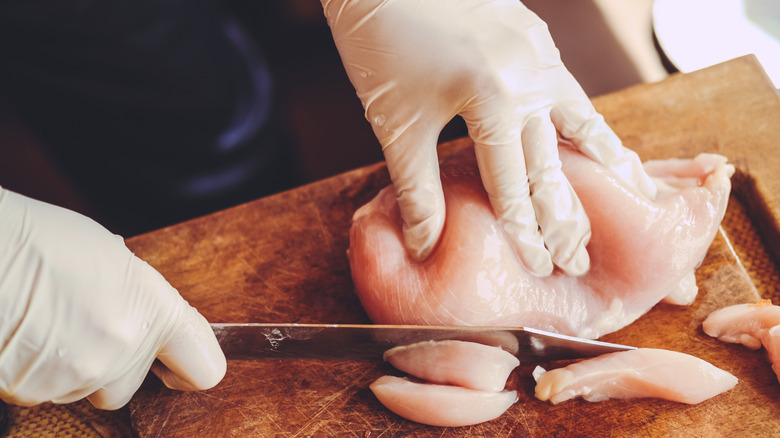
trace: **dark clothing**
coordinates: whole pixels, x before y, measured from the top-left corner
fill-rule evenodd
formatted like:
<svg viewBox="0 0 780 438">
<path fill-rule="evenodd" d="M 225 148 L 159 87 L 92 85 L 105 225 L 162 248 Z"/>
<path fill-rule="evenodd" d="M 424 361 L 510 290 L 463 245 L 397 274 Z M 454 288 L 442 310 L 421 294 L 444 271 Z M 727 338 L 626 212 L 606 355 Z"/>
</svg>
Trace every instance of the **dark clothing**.
<svg viewBox="0 0 780 438">
<path fill-rule="evenodd" d="M 268 70 L 239 26 L 229 18 L 216 2 L 205 0 L 56 0 L 0 0 L 0 98 L 4 98 L 39 138 L 52 157 L 113 230 L 125 234 L 142 232 L 276 191 L 293 183 L 284 172 L 290 165 L 282 140 L 272 121 L 271 79 Z"/>
</svg>

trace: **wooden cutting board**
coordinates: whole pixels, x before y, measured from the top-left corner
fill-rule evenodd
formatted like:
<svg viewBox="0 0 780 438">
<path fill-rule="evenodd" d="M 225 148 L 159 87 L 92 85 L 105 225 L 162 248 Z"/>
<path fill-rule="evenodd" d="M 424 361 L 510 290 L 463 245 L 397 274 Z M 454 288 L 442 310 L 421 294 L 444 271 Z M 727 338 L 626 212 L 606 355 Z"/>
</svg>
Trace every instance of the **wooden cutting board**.
<svg viewBox="0 0 780 438">
<path fill-rule="evenodd" d="M 139 437 L 178 436 L 351 436 L 355 437 L 446 436 L 690 436 L 780 435 L 780 386 L 763 352 L 717 342 L 703 334 L 699 325 L 709 312 L 726 305 L 758 300 L 758 293 L 731 248 L 727 236 L 719 234 L 697 274 L 700 295 L 693 306 L 682 307 L 660 304 L 629 327 L 602 338 L 608 341 L 689 352 L 735 374 L 741 381 L 733 390 L 695 406 L 650 399 L 593 403 L 575 400 L 554 407 L 533 398 L 532 366 L 520 366 L 507 385 L 519 391 L 519 402 L 497 420 L 471 427 L 447 429 L 424 426 L 406 421 L 384 409 L 368 389 L 369 382 L 394 370 L 384 363 L 301 361 L 229 361 L 226 378 L 213 390 L 190 393 L 170 391 L 151 375 L 129 404 L 133 425 Z M 358 323 L 369 322 L 353 292 L 346 255 L 351 214 L 390 182 L 383 164 L 377 164 L 185 223 L 129 239 L 128 246 L 157 269 L 211 322 L 243 322 Z M 643 85 L 598 98 L 595 104 L 628 146 L 638 151 L 642 159 L 695 156 L 699 151 L 725 154 L 736 164 L 735 192 L 747 206 L 769 249 L 780 249 L 780 185 L 778 149 L 780 142 L 780 99 L 754 58 L 747 57 L 688 75 L 676 75 L 661 83 Z M 470 144 L 464 139 L 441 146 L 442 154 Z"/>
</svg>

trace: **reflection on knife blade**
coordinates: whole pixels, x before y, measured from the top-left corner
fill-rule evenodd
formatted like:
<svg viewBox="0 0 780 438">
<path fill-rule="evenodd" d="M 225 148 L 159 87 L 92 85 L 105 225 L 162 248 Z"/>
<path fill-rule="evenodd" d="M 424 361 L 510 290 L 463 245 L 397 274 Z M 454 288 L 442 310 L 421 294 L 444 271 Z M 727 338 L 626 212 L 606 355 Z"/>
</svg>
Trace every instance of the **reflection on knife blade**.
<svg viewBox="0 0 780 438">
<path fill-rule="evenodd" d="M 633 347 L 567 336 L 530 328 L 515 327 L 433 326 L 353 324 L 285 324 L 275 323 L 223 324 L 210 324 L 223 350 L 228 359 L 309 359 L 332 360 L 382 360 L 382 354 L 390 348 L 425 341 L 454 340 L 472 341 L 501 347 L 515 354 L 522 363 L 530 363 L 591 357 L 614 352 L 635 349 Z"/>
</svg>

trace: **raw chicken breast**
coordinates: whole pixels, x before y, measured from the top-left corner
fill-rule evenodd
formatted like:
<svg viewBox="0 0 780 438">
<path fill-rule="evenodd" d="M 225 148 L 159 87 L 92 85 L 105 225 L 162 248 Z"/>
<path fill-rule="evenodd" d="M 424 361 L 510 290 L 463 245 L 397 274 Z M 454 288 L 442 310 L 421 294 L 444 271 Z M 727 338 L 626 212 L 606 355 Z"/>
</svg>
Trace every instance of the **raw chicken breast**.
<svg viewBox="0 0 780 438">
<path fill-rule="evenodd" d="M 591 223 L 592 235 L 588 249 L 591 260 L 590 272 L 580 277 L 570 277 L 557 270 L 549 277 L 537 278 L 525 270 L 514 253 L 492 211 L 480 180 L 472 148 L 451 156 L 440 166 L 447 210 L 447 220 L 437 248 L 427 260 L 416 264 L 408 257 L 402 243 L 400 215 L 392 187 L 388 187 L 354 214 L 349 254 L 354 285 L 364 307 L 373 322 L 395 324 L 525 326 L 581 337 L 595 338 L 626 326 L 668 295 L 673 302 L 689 302 L 696 291 L 693 271 L 699 265 L 715 235 L 726 208 L 730 190 L 730 176 L 733 170 L 722 156 L 703 154 L 694 159 L 648 163 L 648 168 L 659 187 L 658 199 L 650 200 L 625 185 L 609 171 L 562 143 L 560 153 L 564 171 L 585 207 Z"/>
<path fill-rule="evenodd" d="M 729 373 L 693 356 L 673 351 L 654 349 L 637 349 L 605 355 L 575 363 L 566 367 L 545 372 L 540 366 L 533 372 L 537 383 L 535 393 L 537 398 L 557 404 L 579 396 L 590 402 L 602 401 L 612 398 L 622 399 L 651 397 L 691 404 L 699 403 L 732 388 L 737 382 L 737 378 Z"/>
<path fill-rule="evenodd" d="M 763 344 L 768 354 L 774 371 L 780 382 L 780 306 L 772 305 L 768 299 L 752 304 L 741 304 L 722 308 L 710 314 L 701 325 L 705 333 L 724 342 L 735 343 L 740 343 L 752 349 L 759 349 Z"/>
<path fill-rule="evenodd" d="M 382 376 L 369 386 L 380 402 L 391 411 L 407 419 L 424 424 L 435 426 L 454 427 L 472 425 L 488 421 L 498 417 L 517 401 L 516 391 L 505 391 L 497 392 L 473 390 L 456 386 L 439 385 L 413 382 L 407 379 L 391 376 Z"/>
<path fill-rule="evenodd" d="M 385 352 L 384 359 L 401 371 L 432 383 L 454 385 L 477 390 L 497 392 L 503 390 L 509 375 L 519 364 L 518 358 L 500 348 L 477 343 L 452 340 L 423 342 L 394 348 Z"/>
</svg>

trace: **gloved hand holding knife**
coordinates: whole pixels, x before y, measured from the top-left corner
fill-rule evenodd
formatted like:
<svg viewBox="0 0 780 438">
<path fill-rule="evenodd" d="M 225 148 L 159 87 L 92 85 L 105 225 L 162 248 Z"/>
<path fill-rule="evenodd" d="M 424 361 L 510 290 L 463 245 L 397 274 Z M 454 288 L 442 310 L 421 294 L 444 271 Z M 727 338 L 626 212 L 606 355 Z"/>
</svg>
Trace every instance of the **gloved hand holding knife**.
<svg viewBox="0 0 780 438">
<path fill-rule="evenodd" d="M 14 404 L 32 405 L 48 401 L 67 403 L 86 397 L 98 408 L 117 409 L 125 404 L 141 384 L 150 368 L 171 388 L 186 390 L 210 388 L 220 381 L 226 370 L 226 361 L 206 320 L 180 296 L 156 270 L 132 254 L 121 237 L 114 235 L 94 221 L 72 211 L 34 200 L 0 187 L 0 399 Z"/>
</svg>

